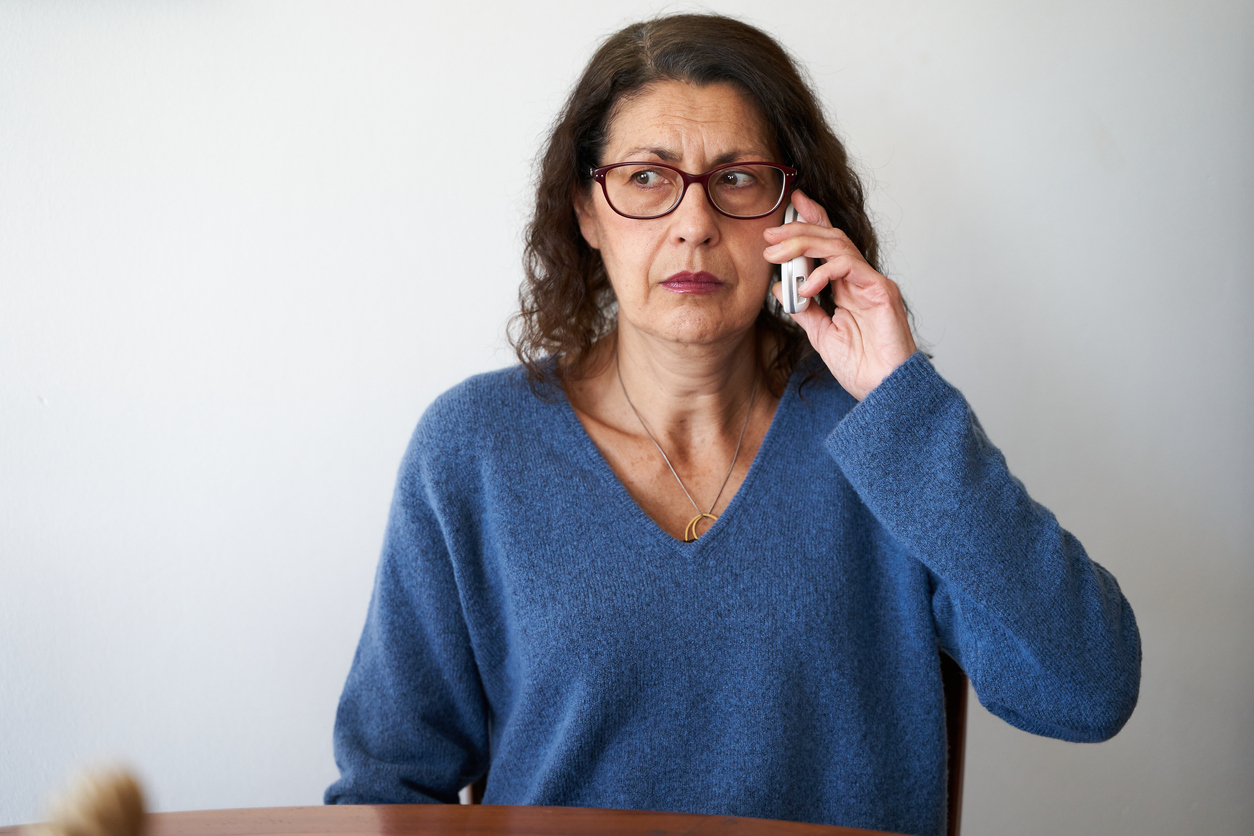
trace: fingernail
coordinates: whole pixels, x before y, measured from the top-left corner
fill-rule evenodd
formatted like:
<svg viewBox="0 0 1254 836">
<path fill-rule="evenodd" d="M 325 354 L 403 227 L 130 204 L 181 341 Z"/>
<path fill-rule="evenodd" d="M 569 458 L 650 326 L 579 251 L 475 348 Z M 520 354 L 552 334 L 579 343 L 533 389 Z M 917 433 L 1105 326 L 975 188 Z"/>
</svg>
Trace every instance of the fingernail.
<svg viewBox="0 0 1254 836">
<path fill-rule="evenodd" d="M 776 245 L 772 245 L 766 248 L 764 252 L 768 254 L 772 254 L 779 250 L 781 245 L 777 244 Z"/>
</svg>

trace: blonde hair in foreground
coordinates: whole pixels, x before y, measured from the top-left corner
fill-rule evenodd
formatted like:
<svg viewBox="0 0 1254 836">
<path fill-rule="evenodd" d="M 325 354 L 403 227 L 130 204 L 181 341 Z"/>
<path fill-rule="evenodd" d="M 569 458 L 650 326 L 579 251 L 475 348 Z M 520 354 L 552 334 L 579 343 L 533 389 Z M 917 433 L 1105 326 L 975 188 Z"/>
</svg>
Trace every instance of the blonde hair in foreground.
<svg viewBox="0 0 1254 836">
<path fill-rule="evenodd" d="M 112 768 L 84 773 L 74 780 L 64 794 L 54 799 L 48 809 L 50 818 L 47 822 L 21 827 L 20 836 L 142 836 L 145 829 L 145 808 L 142 790 L 134 776 L 125 769 Z"/>
</svg>

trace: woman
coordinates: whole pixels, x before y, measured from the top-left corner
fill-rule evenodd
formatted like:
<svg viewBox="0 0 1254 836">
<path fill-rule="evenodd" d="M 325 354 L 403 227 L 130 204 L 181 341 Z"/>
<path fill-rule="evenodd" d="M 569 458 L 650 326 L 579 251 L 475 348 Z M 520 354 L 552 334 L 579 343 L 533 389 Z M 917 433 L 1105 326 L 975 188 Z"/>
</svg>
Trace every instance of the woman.
<svg viewBox="0 0 1254 836">
<path fill-rule="evenodd" d="M 814 821 L 920 834 L 942 833 L 945 820 L 945 737 L 938 646 L 964 666 L 984 706 L 1020 728 L 1069 740 L 1100 740 L 1115 734 L 1133 710 L 1139 683 L 1139 639 L 1131 611 L 1113 579 L 1016 482 L 959 395 L 916 350 L 899 292 L 876 268 L 876 244 L 857 179 L 807 87 L 782 49 L 758 29 L 718 16 L 675 16 L 628 27 L 603 44 L 573 91 L 543 157 L 517 341 L 522 367 L 473 378 L 435 401 L 420 423 L 401 470 L 368 620 L 336 718 L 336 754 L 343 776 L 327 791 L 327 802 L 453 802 L 459 789 L 488 771 L 485 802 L 674 810 Z M 792 322 L 767 295 L 774 266 L 802 254 L 821 262 L 801 291 L 815 301 Z M 804 222 L 781 226 L 789 202 Z"/>
</svg>

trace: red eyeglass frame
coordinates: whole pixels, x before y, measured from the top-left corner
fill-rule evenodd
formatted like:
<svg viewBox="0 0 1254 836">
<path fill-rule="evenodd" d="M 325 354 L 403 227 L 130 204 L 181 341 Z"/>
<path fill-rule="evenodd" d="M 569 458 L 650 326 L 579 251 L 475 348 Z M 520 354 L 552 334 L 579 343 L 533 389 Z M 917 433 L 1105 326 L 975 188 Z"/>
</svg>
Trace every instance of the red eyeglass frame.
<svg viewBox="0 0 1254 836">
<path fill-rule="evenodd" d="M 628 161 L 592 168 L 590 172 L 594 180 L 600 184 L 607 203 L 614 212 L 630 219 L 649 220 L 664 217 L 677 209 L 686 195 L 688 187 L 694 183 L 700 184 L 706 193 L 709 204 L 718 213 L 730 218 L 740 220 L 756 219 L 768 216 L 778 209 L 788 195 L 798 173 L 795 168 L 767 161 L 753 160 L 736 162 L 720 166 L 698 175 L 691 174 L 668 164 L 651 161 Z M 608 171 L 620 167 L 642 165 L 655 166 L 679 173 L 683 183 L 680 195 L 672 207 L 660 215 L 641 216 L 628 214 L 617 209 L 609 196 L 605 176 Z M 731 214 L 719 208 L 709 196 L 709 188 L 708 183 L 711 177 L 722 171 L 747 165 L 769 166 L 781 171 L 784 175 L 784 183 L 777 203 L 769 210 L 760 214 L 748 216 Z"/>
</svg>

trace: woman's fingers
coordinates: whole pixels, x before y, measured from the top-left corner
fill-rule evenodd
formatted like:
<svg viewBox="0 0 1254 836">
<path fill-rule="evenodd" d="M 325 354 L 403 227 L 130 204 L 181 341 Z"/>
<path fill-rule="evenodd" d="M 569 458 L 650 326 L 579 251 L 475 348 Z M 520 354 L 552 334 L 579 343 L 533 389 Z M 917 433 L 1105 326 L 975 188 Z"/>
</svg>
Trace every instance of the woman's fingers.
<svg viewBox="0 0 1254 836">
<path fill-rule="evenodd" d="M 882 304 L 900 296 L 895 284 L 872 268 L 843 233 L 838 230 L 810 227 L 816 234 L 798 233 L 766 249 L 764 255 L 770 262 L 781 263 L 803 255 L 823 262 L 813 270 L 801 288 L 802 295 L 809 297 L 816 295 L 826 285 L 841 281 L 848 286 L 845 291 L 856 294 L 862 293 L 864 304 Z M 838 293 L 837 304 L 842 304 Z"/>
<path fill-rule="evenodd" d="M 791 200 L 799 215 L 800 221 L 767 229 L 764 234 L 769 244 L 776 245 L 801 235 L 814 233 L 826 238 L 841 239 L 848 240 L 844 233 L 833 228 L 826 212 L 821 206 L 803 194 L 799 189 L 792 193 Z M 825 257 L 812 254 L 811 257 Z"/>
<path fill-rule="evenodd" d="M 831 284 L 837 306 L 863 308 L 893 300 L 896 285 L 877 273 L 856 254 L 843 253 L 829 259 L 814 269 L 799 289 L 802 296 L 814 297 L 827 285 Z"/>
<path fill-rule="evenodd" d="M 873 281 L 878 274 L 865 261 L 855 246 L 840 231 L 807 225 L 803 230 L 788 230 L 788 236 L 765 249 L 763 255 L 766 260 L 779 265 L 800 256 L 811 258 L 821 265 L 835 261 L 844 261 L 851 269 L 864 268 L 866 275 L 858 277 L 858 282 Z"/>
<path fill-rule="evenodd" d="M 814 258 L 827 259 L 851 250 L 856 251 L 840 231 L 807 225 L 800 229 L 787 229 L 789 225 L 778 229 L 785 230 L 784 237 L 779 237 L 778 241 L 765 249 L 764 254 L 768 261 L 780 263 L 802 255 Z M 768 237 L 774 230 L 767 230 Z"/>
<path fill-rule="evenodd" d="M 805 330 L 812 346 L 818 348 L 825 340 L 827 330 L 832 325 L 832 321 L 818 304 L 811 304 L 801 311 L 791 316 Z M 777 286 L 776 298 L 782 300 L 782 290 Z"/>
<path fill-rule="evenodd" d="M 895 282 L 871 271 L 871 276 L 867 276 L 865 270 L 852 269 L 840 275 L 829 277 L 833 288 L 834 302 L 840 307 L 856 310 L 881 308 L 904 311 L 900 291 Z M 830 265 L 824 264 L 816 273 Z M 805 295 L 812 295 L 806 289 Z M 824 281 L 820 286 L 830 282 Z"/>
<path fill-rule="evenodd" d="M 796 208 L 802 220 L 807 223 L 830 228 L 831 224 L 825 209 L 802 192 L 800 189 L 795 189 L 791 196 L 792 205 Z"/>
</svg>

